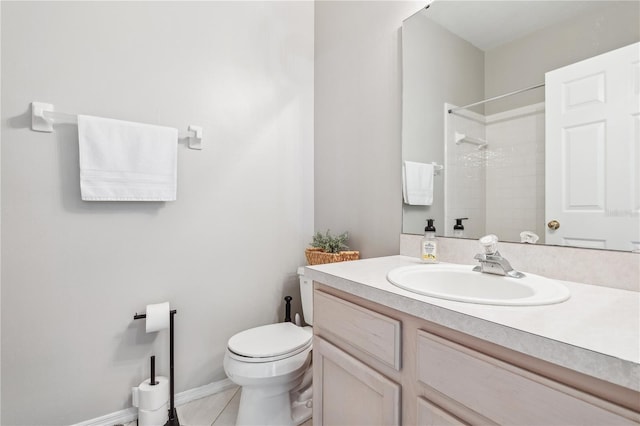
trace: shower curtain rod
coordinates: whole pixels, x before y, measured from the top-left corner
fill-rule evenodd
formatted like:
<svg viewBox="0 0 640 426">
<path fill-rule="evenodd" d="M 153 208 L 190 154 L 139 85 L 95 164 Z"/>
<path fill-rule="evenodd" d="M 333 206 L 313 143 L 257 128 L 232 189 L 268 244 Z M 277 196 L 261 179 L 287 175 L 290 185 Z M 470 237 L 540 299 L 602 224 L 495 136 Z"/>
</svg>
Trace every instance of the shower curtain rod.
<svg viewBox="0 0 640 426">
<path fill-rule="evenodd" d="M 478 105 L 488 102 L 500 99 L 517 94 L 527 91 L 546 86 L 544 83 L 540 84 L 521 89 L 511 92 L 497 96 L 487 99 L 463 106 L 453 108 L 448 110 L 448 114 L 462 109 L 466 109 Z"/>
</svg>

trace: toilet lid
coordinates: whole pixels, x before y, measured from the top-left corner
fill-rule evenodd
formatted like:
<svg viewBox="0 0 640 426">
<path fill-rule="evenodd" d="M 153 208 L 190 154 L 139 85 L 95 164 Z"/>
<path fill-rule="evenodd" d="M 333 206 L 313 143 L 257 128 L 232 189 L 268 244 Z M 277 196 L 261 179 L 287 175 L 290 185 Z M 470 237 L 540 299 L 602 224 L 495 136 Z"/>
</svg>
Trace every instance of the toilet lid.
<svg viewBox="0 0 640 426">
<path fill-rule="evenodd" d="M 239 333 L 230 338 L 228 342 L 228 348 L 233 352 L 244 357 L 264 358 L 277 356 L 293 352 L 309 344 L 312 338 L 312 334 L 306 329 L 289 322 L 280 323 L 257 327 Z"/>
</svg>

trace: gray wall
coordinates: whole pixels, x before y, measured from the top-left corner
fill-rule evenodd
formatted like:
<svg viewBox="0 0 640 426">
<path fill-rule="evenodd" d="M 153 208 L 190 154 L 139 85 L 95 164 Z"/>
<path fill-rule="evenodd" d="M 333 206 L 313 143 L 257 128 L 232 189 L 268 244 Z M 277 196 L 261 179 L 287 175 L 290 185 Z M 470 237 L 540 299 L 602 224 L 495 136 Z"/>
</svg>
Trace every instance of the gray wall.
<svg viewBox="0 0 640 426">
<path fill-rule="evenodd" d="M 398 253 L 401 224 L 401 45 L 400 30 L 402 21 L 428 2 L 362 1 L 318 1 L 315 5 L 315 133 L 314 141 L 315 163 L 315 229 L 320 230 L 330 229 L 335 232 L 350 231 L 350 246 L 360 250 L 364 258 Z"/>
<path fill-rule="evenodd" d="M 569 21 L 553 25 L 504 45 L 485 52 L 485 96 L 488 98 L 542 83 L 546 72 L 640 41 L 640 2 L 634 1 L 609 2 L 605 8 L 582 14 Z M 544 89 L 540 88 L 501 100 L 485 104 L 485 114 L 491 114 L 544 101 Z"/>
<path fill-rule="evenodd" d="M 2 212 L 1 185 L 1 173 L 2 167 L 1 156 L 1 148 L 0 151 L 0 414 L 2 411 L 2 385 L 1 387 L 2 379 L 2 352 L 1 348 L 2 336 L 2 317 L 1 313 L 2 301 L 2 248 L 1 238 L 2 232 L 2 217 L 1 210 Z M 0 50 L 1 52 L 2 38 L 2 8 L 0 3 Z M 0 52 L 0 94 L 2 93 L 1 86 L 2 86 L 1 81 L 2 56 Z M 0 117 L 2 117 L 2 103 L 0 100 Z M 2 145 L 2 133 L 0 130 L 0 148 Z M 0 415 L 0 425 L 1 423 L 1 414 Z"/>
<path fill-rule="evenodd" d="M 167 333 L 145 335 L 143 322 L 131 318 L 147 304 L 168 300 L 176 310 L 176 388 L 178 392 L 224 378 L 222 361 L 227 339 L 237 331 L 277 320 L 281 316 L 283 295 L 297 295 L 296 267 L 304 262 L 303 251 L 313 232 L 313 4 L 309 2 L 2 2 L 2 235 L 2 424 L 56 425 L 74 423 L 130 407 L 130 389 L 148 376 L 148 355 L 157 354 L 160 373 L 168 375 Z M 189 123 L 204 126 L 205 149 L 199 152 L 178 146 L 178 201 L 165 203 L 116 203 L 79 201 L 77 126 L 59 124 L 53 134 L 30 131 L 29 103 L 34 100 L 54 103 L 59 110 L 172 126 L 185 130 Z M 390 231 L 397 239 L 398 225 Z"/>
<path fill-rule="evenodd" d="M 429 12 L 426 10 L 416 14 L 403 22 L 403 100 L 402 131 L 402 160 L 429 163 L 434 162 L 443 165 L 445 161 L 444 148 L 445 144 L 444 111 L 445 102 L 461 106 L 484 97 L 484 52 L 447 30 L 427 17 Z M 434 218 L 438 235 L 445 235 L 444 200 L 444 172 L 434 177 L 434 203 L 430 206 L 414 206 L 402 203 L 403 215 L 403 233 L 423 234 L 427 218 Z"/>
</svg>

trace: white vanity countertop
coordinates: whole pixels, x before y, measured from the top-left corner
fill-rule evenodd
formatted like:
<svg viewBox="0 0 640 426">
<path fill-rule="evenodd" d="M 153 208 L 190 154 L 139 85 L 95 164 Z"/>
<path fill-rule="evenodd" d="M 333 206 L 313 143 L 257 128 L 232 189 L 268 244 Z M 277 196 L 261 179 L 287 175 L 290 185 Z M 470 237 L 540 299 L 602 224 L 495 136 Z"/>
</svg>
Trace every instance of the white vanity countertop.
<svg viewBox="0 0 640 426">
<path fill-rule="evenodd" d="M 640 293 L 591 285 L 562 281 L 571 291 L 571 298 L 565 302 L 552 305 L 515 307 L 483 305 L 451 301 L 420 295 L 404 290 L 389 283 L 386 278 L 387 272 L 396 267 L 421 263 L 418 258 L 399 256 L 393 256 L 305 267 L 305 276 L 329 286 L 400 311 L 465 333 L 479 338 L 640 392 Z"/>
</svg>

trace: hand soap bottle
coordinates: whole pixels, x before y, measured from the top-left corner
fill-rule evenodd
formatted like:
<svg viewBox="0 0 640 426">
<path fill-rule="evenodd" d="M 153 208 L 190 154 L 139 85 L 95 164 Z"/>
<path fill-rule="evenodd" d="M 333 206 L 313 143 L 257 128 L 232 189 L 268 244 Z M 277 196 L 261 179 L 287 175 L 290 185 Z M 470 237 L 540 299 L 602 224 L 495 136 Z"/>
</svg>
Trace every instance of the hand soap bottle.
<svg viewBox="0 0 640 426">
<path fill-rule="evenodd" d="M 421 258 L 422 262 L 427 263 L 437 263 L 437 241 L 435 235 L 436 230 L 433 225 L 434 219 L 427 219 L 427 225 L 425 228 L 425 234 L 422 240 L 421 245 Z"/>
<path fill-rule="evenodd" d="M 468 218 L 457 218 L 455 219 L 456 223 L 453 228 L 453 237 L 459 238 L 463 238 L 464 236 L 464 227 L 462 223 L 463 220 L 468 220 Z"/>
</svg>

